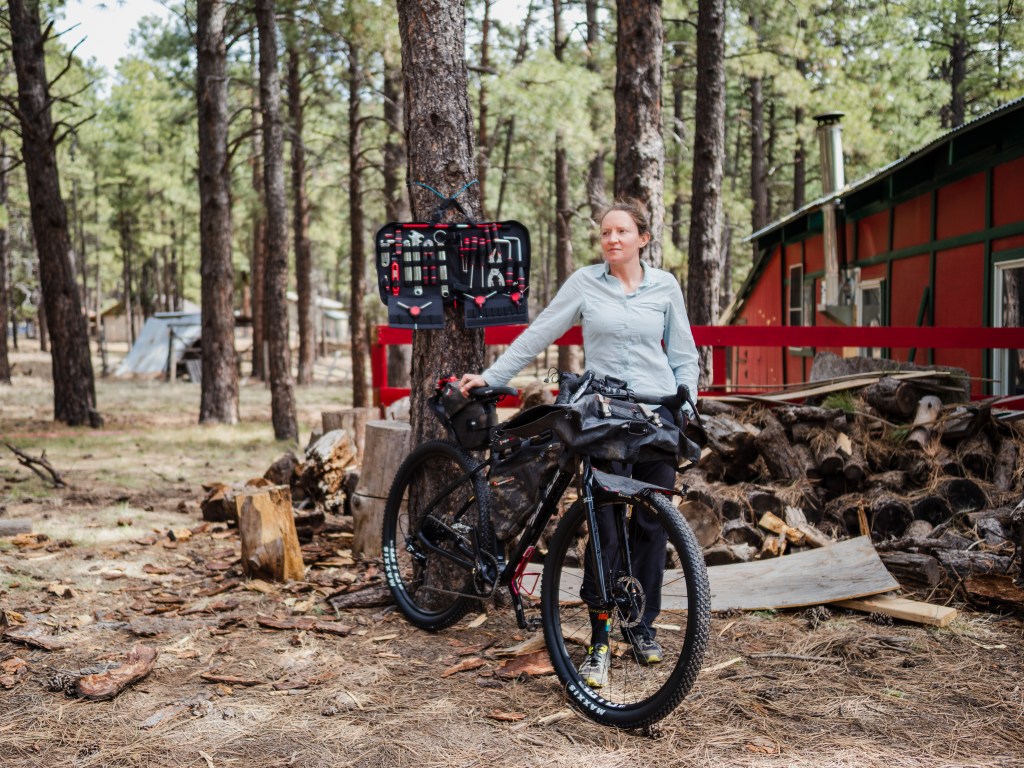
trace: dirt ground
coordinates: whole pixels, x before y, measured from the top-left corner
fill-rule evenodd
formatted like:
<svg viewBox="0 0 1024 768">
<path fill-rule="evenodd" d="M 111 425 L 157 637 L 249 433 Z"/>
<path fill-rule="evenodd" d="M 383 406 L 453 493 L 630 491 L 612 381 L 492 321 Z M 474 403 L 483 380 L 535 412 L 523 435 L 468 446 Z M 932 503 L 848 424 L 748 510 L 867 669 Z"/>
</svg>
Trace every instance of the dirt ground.
<svg viewBox="0 0 1024 768">
<path fill-rule="evenodd" d="M 325 596 L 381 583 L 377 564 L 352 560 L 344 533 L 313 542 L 322 557 L 301 583 L 274 586 L 241 578 L 238 535 L 221 525 L 201 521 L 202 483 L 240 481 L 259 475 L 290 446 L 274 442 L 269 424 L 269 392 L 257 382 L 242 387 L 242 424 L 236 427 L 198 427 L 197 385 L 99 380 L 97 388 L 104 429 L 70 429 L 52 422 L 52 385 L 42 377 L 21 375 L 0 391 L 0 518 L 28 518 L 37 537 L 0 539 L 0 608 L 12 623 L 41 628 L 53 650 L 0 639 L 0 764 L 6 768 L 80 766 L 333 766 L 878 766 L 1020 766 L 1024 762 L 1024 622 L 1018 617 L 961 610 L 958 620 L 941 630 L 835 610 L 717 615 L 705 668 L 689 698 L 653 732 L 617 732 L 572 714 L 553 674 L 511 675 L 497 651 L 523 639 L 508 608 L 472 615 L 453 629 L 434 635 L 413 629 L 388 605 L 334 612 Z M 138 643 L 159 651 L 154 671 L 110 701 L 71 698 L 63 691 L 77 675 L 112 668 Z M 344 389 L 336 383 L 297 390 L 301 435 L 318 425 L 320 410 L 344 406 Z M 69 485 L 57 489 L 18 464 L 6 443 L 36 457 L 43 452 Z M 268 619 L 331 622 L 332 634 L 312 628 L 270 629 L 258 622 Z M 45 369 L 46 357 L 23 349 L 13 357 L 20 371 Z"/>
</svg>

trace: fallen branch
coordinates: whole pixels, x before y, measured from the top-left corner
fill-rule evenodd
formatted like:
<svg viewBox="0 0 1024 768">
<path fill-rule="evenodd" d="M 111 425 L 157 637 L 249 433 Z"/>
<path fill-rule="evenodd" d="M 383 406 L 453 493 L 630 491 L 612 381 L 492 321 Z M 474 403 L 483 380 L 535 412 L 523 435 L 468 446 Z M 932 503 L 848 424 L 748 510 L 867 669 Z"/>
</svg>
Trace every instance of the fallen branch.
<svg viewBox="0 0 1024 768">
<path fill-rule="evenodd" d="M 116 668 L 100 674 L 85 675 L 78 680 L 75 686 L 76 695 L 93 700 L 101 700 L 113 698 L 128 686 L 147 676 L 154 666 L 158 655 L 156 649 L 138 644 L 128 653 L 125 663 Z"/>
<path fill-rule="evenodd" d="M 39 458 L 29 456 L 12 445 L 7 443 L 7 447 L 14 453 L 17 458 L 19 463 L 28 468 L 42 479 L 53 483 L 56 488 L 66 487 L 66 483 L 48 461 L 44 450 Z M 40 470 L 36 465 L 43 468 L 49 473 L 49 477 Z"/>
</svg>

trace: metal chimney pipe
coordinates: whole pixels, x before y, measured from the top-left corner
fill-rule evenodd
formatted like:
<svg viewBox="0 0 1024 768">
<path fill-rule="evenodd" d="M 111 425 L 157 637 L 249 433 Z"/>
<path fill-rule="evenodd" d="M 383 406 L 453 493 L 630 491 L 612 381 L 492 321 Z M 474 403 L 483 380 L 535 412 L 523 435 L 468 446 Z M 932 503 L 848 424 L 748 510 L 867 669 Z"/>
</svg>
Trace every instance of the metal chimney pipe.
<svg viewBox="0 0 1024 768">
<path fill-rule="evenodd" d="M 826 198 L 845 186 L 845 178 L 840 123 L 843 113 L 831 112 L 815 116 L 821 161 L 822 179 L 822 193 Z M 837 306 L 839 301 L 839 281 L 838 234 L 836 219 L 836 200 L 829 198 L 823 204 L 823 247 L 825 263 L 825 294 L 823 304 L 818 309 L 832 316 L 831 308 Z"/>
</svg>

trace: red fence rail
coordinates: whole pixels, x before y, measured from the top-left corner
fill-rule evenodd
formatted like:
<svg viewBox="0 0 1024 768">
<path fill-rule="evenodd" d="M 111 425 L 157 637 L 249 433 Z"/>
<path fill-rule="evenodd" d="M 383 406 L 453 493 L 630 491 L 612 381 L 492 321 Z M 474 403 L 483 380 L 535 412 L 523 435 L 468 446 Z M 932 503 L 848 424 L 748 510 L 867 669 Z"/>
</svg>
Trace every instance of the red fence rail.
<svg viewBox="0 0 1024 768">
<path fill-rule="evenodd" d="M 944 349 L 1024 349 L 1024 328 L 934 327 L 816 327 L 770 326 L 693 326 L 692 331 L 697 347 L 711 347 L 713 359 L 713 389 L 727 393 L 726 362 L 728 349 L 738 347 L 803 347 L 832 348 L 836 347 Z M 385 406 L 409 393 L 408 388 L 389 387 L 387 377 L 387 347 L 393 344 L 412 344 L 412 330 L 378 326 L 372 350 L 372 382 L 375 404 Z M 528 326 L 518 325 L 485 328 L 486 345 L 508 345 Z M 582 345 L 582 330 L 576 326 L 553 343 L 559 345 Z"/>
</svg>

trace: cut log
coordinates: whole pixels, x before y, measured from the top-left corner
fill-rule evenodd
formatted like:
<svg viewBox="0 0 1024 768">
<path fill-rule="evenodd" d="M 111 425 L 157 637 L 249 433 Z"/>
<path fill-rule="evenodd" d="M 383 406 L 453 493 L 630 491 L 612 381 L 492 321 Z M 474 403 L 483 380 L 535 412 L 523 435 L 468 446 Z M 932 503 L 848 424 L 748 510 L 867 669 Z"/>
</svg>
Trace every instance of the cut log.
<svg viewBox="0 0 1024 768">
<path fill-rule="evenodd" d="M 353 523 L 353 535 L 352 550 L 355 556 L 376 557 L 381 554 L 381 531 L 385 501 L 395 474 L 399 466 L 409 452 L 410 424 L 404 421 L 377 420 L 366 423 L 366 435 L 365 460 L 360 474 L 358 488 L 351 500 Z"/>
<path fill-rule="evenodd" d="M 995 463 L 995 456 L 990 439 L 983 431 L 979 431 L 960 443 L 955 452 L 958 461 L 969 474 L 977 478 L 985 480 L 991 477 Z"/>
<path fill-rule="evenodd" d="M 235 498 L 241 546 L 241 560 L 243 571 L 248 578 L 259 578 L 269 581 L 300 580 L 304 578 L 305 570 L 295 527 L 291 502 L 290 489 L 286 486 L 273 486 L 268 488 L 248 489 L 238 493 Z"/>
<path fill-rule="evenodd" d="M 890 595 L 879 595 L 871 597 L 840 601 L 833 604 L 840 607 L 870 613 L 878 613 L 902 620 L 933 626 L 942 627 L 948 626 L 957 616 L 956 609 L 903 598 Z"/>
<path fill-rule="evenodd" d="M 969 600 L 979 606 L 989 609 L 1007 609 L 1015 611 L 1020 614 L 1024 614 L 1024 588 L 1015 583 L 1011 577 L 1004 575 L 976 575 L 968 578 L 964 583 L 964 588 Z"/>
<path fill-rule="evenodd" d="M 942 404 L 938 397 L 930 395 L 921 398 L 918 404 L 913 423 L 913 427 L 906 440 L 908 445 L 922 449 L 931 442 L 933 434 L 933 427 L 942 411 Z"/>
<path fill-rule="evenodd" d="M 701 502 L 688 500 L 683 502 L 679 507 L 680 512 L 691 528 L 701 548 L 706 548 L 716 542 L 722 532 L 722 523 L 712 507 Z"/>
<path fill-rule="evenodd" d="M 103 673 L 86 675 L 78 679 L 75 685 L 75 691 L 79 696 L 93 700 L 102 700 L 114 698 L 127 687 L 147 676 L 155 664 L 158 654 L 154 648 L 138 644 L 129 652 L 125 661 L 121 666 Z"/>
<path fill-rule="evenodd" d="M 916 519 L 910 523 L 904 535 L 909 538 L 925 538 L 930 535 L 934 527 L 928 520 Z"/>
<path fill-rule="evenodd" d="M 393 599 L 390 589 L 386 586 L 373 586 L 353 592 L 339 592 L 328 596 L 327 601 L 332 607 L 338 610 L 357 608 L 378 607 L 393 604 Z"/>
<path fill-rule="evenodd" d="M 793 449 L 781 424 L 774 417 L 768 416 L 765 425 L 754 439 L 754 443 L 774 479 L 787 483 L 793 483 L 805 479 L 802 463 L 798 455 Z"/>
<path fill-rule="evenodd" d="M 896 421 L 902 422 L 907 420 L 914 415 L 918 404 L 919 393 L 911 383 L 886 376 L 861 390 L 861 396 L 873 407 L 882 414 Z"/>
<path fill-rule="evenodd" d="M 844 461 L 837 448 L 837 441 L 835 435 L 826 430 L 820 429 L 810 438 L 809 443 L 814 460 L 822 475 L 835 475 L 841 473 L 844 465 Z"/>
<path fill-rule="evenodd" d="M 868 478 L 865 485 L 868 490 L 882 489 L 892 492 L 900 492 L 906 489 L 908 482 L 907 472 L 900 470 L 891 470 L 883 472 L 875 473 Z"/>
<path fill-rule="evenodd" d="M 945 575 L 941 566 L 936 558 L 926 554 L 903 552 L 887 552 L 880 555 L 885 566 L 902 585 L 909 588 L 922 589 L 931 589 L 943 582 Z"/>
<path fill-rule="evenodd" d="M 790 505 L 785 508 L 784 518 L 787 525 L 803 534 L 805 543 L 817 548 L 830 546 L 834 541 L 816 528 L 808 521 L 804 511 L 797 507 Z"/>
<path fill-rule="evenodd" d="M 871 534 L 874 540 L 901 537 L 914 518 L 909 504 L 904 500 L 898 497 L 885 494 L 874 499 L 871 504 L 869 513 Z"/>
<path fill-rule="evenodd" d="M 964 478 L 957 478 L 945 482 L 939 490 L 939 494 L 947 500 L 953 512 L 962 513 L 973 512 L 988 507 L 988 499 L 983 489 L 972 480 Z"/>
<path fill-rule="evenodd" d="M 6 519 L 0 518 L 0 537 L 13 536 L 32 532 L 32 521 L 29 519 L 18 518 Z"/>
<path fill-rule="evenodd" d="M 755 547 L 745 543 L 727 544 L 722 543 L 712 546 L 704 551 L 705 562 L 708 567 L 752 561 L 757 556 L 760 546 Z"/>
<path fill-rule="evenodd" d="M 347 408 L 339 411 L 325 411 L 321 413 L 323 430 L 325 434 L 335 430 L 343 430 L 351 436 L 355 447 L 357 463 L 362 463 L 365 449 L 365 429 L 367 422 L 380 419 L 380 409 L 376 407 Z"/>
<path fill-rule="evenodd" d="M 1013 439 L 1002 439 L 995 460 L 995 465 L 993 473 L 993 484 L 1002 491 L 1011 491 L 1017 486 L 1018 445 Z"/>
<path fill-rule="evenodd" d="M 307 450 L 302 482 L 312 494 L 316 501 L 322 504 L 328 512 L 337 513 L 344 509 L 344 485 L 348 468 L 355 462 L 356 454 L 355 445 L 349 433 L 343 430 L 334 430 L 325 434 Z"/>
<path fill-rule="evenodd" d="M 730 544 L 743 544 L 760 549 L 766 535 L 759 529 L 742 520 L 729 520 L 724 523 L 721 530 L 721 535 L 723 540 Z"/>
<path fill-rule="evenodd" d="M 963 580 L 971 576 L 986 575 L 1005 575 L 1009 573 L 1014 561 L 1009 557 L 988 552 L 970 551 L 955 549 L 938 549 L 936 553 L 936 557 L 949 574 L 958 580 Z"/>
<path fill-rule="evenodd" d="M 800 531 L 788 525 L 781 519 L 771 513 L 766 513 L 759 519 L 759 526 L 780 536 L 784 536 L 787 540 L 794 544 L 800 544 L 804 543 L 804 534 Z"/>
<path fill-rule="evenodd" d="M 917 499 L 912 502 L 912 512 L 915 520 L 929 522 L 933 527 L 949 521 L 953 514 L 949 501 L 944 496 L 930 494 Z"/>
<path fill-rule="evenodd" d="M 264 474 L 263 477 L 275 485 L 288 485 L 294 489 L 293 482 L 296 474 L 296 470 L 300 463 L 298 458 L 293 451 L 288 451 L 271 465 Z"/>
<path fill-rule="evenodd" d="M 815 406 L 806 406 L 791 405 L 778 408 L 773 412 L 781 423 L 788 426 L 806 422 L 830 422 L 839 417 L 845 418 L 844 412 L 837 408 L 826 408 Z"/>
<path fill-rule="evenodd" d="M 793 449 L 802 465 L 805 476 L 810 480 L 816 480 L 821 478 L 821 472 L 814 460 L 810 447 L 804 443 L 794 443 Z"/>
</svg>

